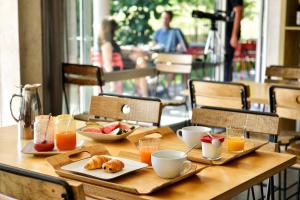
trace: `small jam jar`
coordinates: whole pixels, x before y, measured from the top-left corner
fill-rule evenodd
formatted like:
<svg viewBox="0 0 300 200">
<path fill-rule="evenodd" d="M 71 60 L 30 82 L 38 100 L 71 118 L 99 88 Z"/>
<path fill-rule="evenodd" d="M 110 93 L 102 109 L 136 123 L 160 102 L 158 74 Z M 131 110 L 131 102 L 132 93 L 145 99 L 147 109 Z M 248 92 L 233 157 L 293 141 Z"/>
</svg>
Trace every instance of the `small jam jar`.
<svg viewBox="0 0 300 200">
<path fill-rule="evenodd" d="M 37 151 L 52 151 L 54 147 L 54 124 L 53 119 L 51 116 L 47 115 L 40 115 L 35 117 L 34 128 L 34 149 Z"/>
<path fill-rule="evenodd" d="M 224 141 L 224 137 L 220 135 L 213 135 L 213 138 L 212 138 L 208 135 L 206 135 L 200 138 L 202 147 L 202 157 L 209 160 L 217 160 L 221 158 L 221 148 L 222 144 Z"/>
</svg>

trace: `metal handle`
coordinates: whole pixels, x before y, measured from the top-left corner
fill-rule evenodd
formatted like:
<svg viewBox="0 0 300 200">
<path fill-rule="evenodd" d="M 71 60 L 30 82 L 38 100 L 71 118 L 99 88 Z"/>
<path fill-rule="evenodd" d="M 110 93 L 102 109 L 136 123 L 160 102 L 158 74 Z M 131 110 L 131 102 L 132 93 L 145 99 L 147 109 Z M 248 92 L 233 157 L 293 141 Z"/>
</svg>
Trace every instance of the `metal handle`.
<svg viewBox="0 0 300 200">
<path fill-rule="evenodd" d="M 12 102 L 14 97 L 18 97 L 22 98 L 23 96 L 22 95 L 14 94 L 13 94 L 10 100 L 10 111 L 13 118 L 16 122 L 19 122 L 20 118 L 20 115 L 18 120 L 17 118 L 16 118 L 13 113 L 12 108 Z"/>
</svg>

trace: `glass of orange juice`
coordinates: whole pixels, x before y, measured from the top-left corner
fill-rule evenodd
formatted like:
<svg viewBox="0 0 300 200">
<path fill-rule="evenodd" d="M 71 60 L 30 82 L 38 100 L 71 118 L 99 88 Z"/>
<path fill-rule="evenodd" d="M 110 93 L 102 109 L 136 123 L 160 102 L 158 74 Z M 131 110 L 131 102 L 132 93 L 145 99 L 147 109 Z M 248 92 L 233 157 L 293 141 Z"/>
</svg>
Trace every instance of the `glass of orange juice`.
<svg viewBox="0 0 300 200">
<path fill-rule="evenodd" d="M 57 149 L 61 150 L 62 151 L 75 149 L 76 145 L 76 121 L 74 120 L 72 115 L 60 115 L 55 118 L 55 127 L 56 145 Z"/>
<path fill-rule="evenodd" d="M 150 166 L 152 165 L 151 160 L 151 154 L 154 152 L 159 150 L 160 139 L 158 138 L 144 138 L 139 140 L 139 147 L 140 161 L 149 165 Z"/>
<path fill-rule="evenodd" d="M 245 129 L 241 128 L 229 127 L 226 128 L 227 143 L 228 151 L 235 152 L 240 152 L 244 150 L 245 143 L 245 139 L 244 137 L 245 133 Z"/>
</svg>

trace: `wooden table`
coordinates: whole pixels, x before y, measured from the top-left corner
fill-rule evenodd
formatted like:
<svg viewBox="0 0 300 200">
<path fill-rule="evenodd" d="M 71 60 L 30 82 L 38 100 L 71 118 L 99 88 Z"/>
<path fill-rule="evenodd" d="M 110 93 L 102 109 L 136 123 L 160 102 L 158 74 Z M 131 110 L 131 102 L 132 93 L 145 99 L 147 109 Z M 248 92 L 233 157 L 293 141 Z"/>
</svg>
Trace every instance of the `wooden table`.
<svg viewBox="0 0 300 200">
<path fill-rule="evenodd" d="M 269 91 L 270 87 L 275 85 L 278 86 L 286 86 L 299 87 L 299 85 L 290 85 L 283 83 L 259 83 L 251 81 L 241 80 L 237 81 L 234 82 L 242 83 L 249 86 L 250 88 L 250 95 L 249 99 L 251 103 L 268 104 L 269 104 Z"/>
<path fill-rule="evenodd" d="M 250 90 L 250 97 L 248 98 L 251 103 L 266 104 L 268 105 L 269 103 L 269 90 L 272 85 L 283 85 L 285 84 L 267 83 L 259 83 L 251 81 L 244 81 L 240 80 L 234 82 L 242 83 L 249 86 Z"/>
<path fill-rule="evenodd" d="M 270 152 L 258 151 L 224 166 L 211 166 L 203 170 L 199 174 L 167 188 L 161 190 L 150 195 L 139 196 L 102 187 L 87 184 L 83 184 L 85 192 L 90 194 L 103 196 L 115 199 L 152 199 L 156 200 L 165 199 L 172 199 L 176 200 L 183 199 L 228 199 L 242 192 L 253 185 L 258 183 L 286 168 L 296 163 L 296 157 L 291 155 Z M 37 157 L 30 155 L 25 155 L 20 152 L 22 147 L 27 141 L 19 140 L 17 134 L 17 126 L 6 127 L 0 128 L 0 163 L 9 165 L 53 176 L 57 176 L 52 168 L 46 161 L 44 157 Z M 126 140 L 121 143 L 106 143 L 105 146 L 113 155 L 117 155 L 120 150 L 125 149 L 128 151 L 136 152 L 135 146 Z M 87 144 L 93 144 L 94 142 L 82 136 L 78 135 L 78 139 L 85 139 Z"/>
<path fill-rule="evenodd" d="M 250 95 L 248 99 L 251 103 L 266 104 L 268 105 L 269 103 L 269 88 L 273 85 L 280 85 L 287 86 L 286 84 L 270 83 L 259 83 L 252 81 L 240 80 L 238 80 L 233 82 L 240 83 L 241 83 L 249 86 L 250 90 Z M 189 96 L 189 90 L 185 90 L 180 93 L 184 96 Z M 295 86 L 294 84 L 293 86 Z"/>
</svg>

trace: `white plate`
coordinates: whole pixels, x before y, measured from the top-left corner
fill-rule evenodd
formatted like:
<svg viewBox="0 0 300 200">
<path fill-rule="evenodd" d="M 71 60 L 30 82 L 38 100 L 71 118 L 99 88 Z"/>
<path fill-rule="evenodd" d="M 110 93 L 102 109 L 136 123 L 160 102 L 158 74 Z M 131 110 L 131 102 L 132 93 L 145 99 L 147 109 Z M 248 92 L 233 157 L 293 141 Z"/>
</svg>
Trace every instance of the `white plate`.
<svg viewBox="0 0 300 200">
<path fill-rule="evenodd" d="M 84 168 L 84 165 L 88 162 L 90 158 L 88 158 L 65 165 L 61 167 L 64 170 L 66 170 L 77 173 L 90 176 L 97 178 L 106 180 L 113 179 L 136 170 L 144 168 L 148 166 L 147 164 L 127 159 L 118 157 L 115 157 L 106 155 L 104 155 L 113 159 L 117 159 L 123 162 L 124 163 L 124 167 L 121 171 L 114 173 L 110 173 L 106 172 L 102 169 L 88 170 Z"/>
<path fill-rule="evenodd" d="M 135 129 L 130 131 L 126 133 L 120 134 L 122 135 L 109 134 L 105 134 L 90 132 L 85 132 L 81 130 L 89 126 L 86 126 L 79 129 L 77 129 L 77 133 L 90 138 L 97 141 L 112 142 L 126 138 L 129 135 L 135 130 L 139 127 L 134 125 Z"/>
<path fill-rule="evenodd" d="M 30 141 L 25 145 L 24 146 L 21 151 L 21 152 L 25 154 L 42 155 L 54 155 L 63 153 L 66 151 L 61 151 L 56 148 L 56 145 L 55 145 L 53 150 L 51 151 L 40 152 L 35 150 L 34 148 L 34 144 L 32 139 L 31 141 Z M 83 146 L 84 142 L 84 140 L 77 140 L 76 149 L 81 148 Z"/>
</svg>

